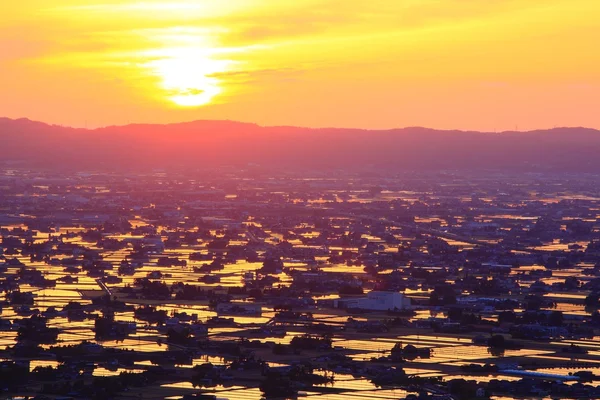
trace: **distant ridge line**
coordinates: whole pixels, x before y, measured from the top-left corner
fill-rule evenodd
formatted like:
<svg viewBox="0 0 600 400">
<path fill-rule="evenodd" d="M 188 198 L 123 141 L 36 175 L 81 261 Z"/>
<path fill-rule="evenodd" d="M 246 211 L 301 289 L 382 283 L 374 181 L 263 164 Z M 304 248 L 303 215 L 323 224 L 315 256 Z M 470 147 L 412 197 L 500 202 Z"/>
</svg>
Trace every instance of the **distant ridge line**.
<svg viewBox="0 0 600 400">
<path fill-rule="evenodd" d="M 1 163 L 20 163 L 20 165 L 70 169 L 75 168 L 160 168 L 172 166 L 183 166 L 187 168 L 207 168 L 225 165 L 247 166 L 251 164 L 268 170 L 275 168 L 298 169 L 320 169 L 352 171 L 390 172 L 412 170 L 484 170 L 600 173 L 600 131 L 583 127 L 542 129 L 527 131 L 506 131 L 498 133 L 454 130 L 440 130 L 418 127 L 378 130 L 335 128 L 308 128 L 284 126 L 261 126 L 257 124 L 223 120 L 203 120 L 170 124 L 133 124 L 92 129 L 63 127 L 25 119 L 0 118 Z"/>
<path fill-rule="evenodd" d="M 266 129 L 296 129 L 314 131 L 347 131 L 378 132 L 417 131 L 430 132 L 428 131 L 455 133 L 476 133 L 489 134 L 520 133 L 524 134 L 529 133 L 574 130 L 585 130 L 600 133 L 600 129 L 590 128 L 579 126 L 570 127 L 566 126 L 562 127 L 543 128 L 521 131 L 523 130 L 486 131 L 455 129 L 439 129 L 420 126 L 412 126 L 389 128 L 376 129 L 349 127 L 311 127 L 288 125 L 262 125 L 257 123 L 240 121 L 225 119 L 205 119 L 166 123 L 131 123 L 120 125 L 109 125 L 95 128 L 75 127 L 67 125 L 49 123 L 30 119 L 26 117 L 16 118 L 0 117 L 0 123 L 4 122 L 42 124 L 51 127 L 55 127 L 78 130 L 93 131 L 129 128 L 134 127 L 165 127 L 188 126 L 203 124 L 227 124 L 243 126 L 248 126 Z"/>
</svg>

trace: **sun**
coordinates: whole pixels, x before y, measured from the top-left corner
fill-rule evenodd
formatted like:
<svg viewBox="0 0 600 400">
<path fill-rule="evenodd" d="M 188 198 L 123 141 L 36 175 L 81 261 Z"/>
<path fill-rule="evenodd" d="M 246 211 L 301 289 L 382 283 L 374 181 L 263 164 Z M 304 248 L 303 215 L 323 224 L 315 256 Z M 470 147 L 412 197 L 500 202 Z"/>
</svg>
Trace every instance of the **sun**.
<svg viewBox="0 0 600 400">
<path fill-rule="evenodd" d="M 153 74 L 158 77 L 162 96 L 176 105 L 182 107 L 198 107 L 211 104 L 214 98 L 223 92 L 218 75 L 227 71 L 233 61 L 213 58 L 210 50 L 200 48 L 186 47 L 187 48 L 166 49 L 160 52 L 155 59 L 147 63 Z"/>
</svg>

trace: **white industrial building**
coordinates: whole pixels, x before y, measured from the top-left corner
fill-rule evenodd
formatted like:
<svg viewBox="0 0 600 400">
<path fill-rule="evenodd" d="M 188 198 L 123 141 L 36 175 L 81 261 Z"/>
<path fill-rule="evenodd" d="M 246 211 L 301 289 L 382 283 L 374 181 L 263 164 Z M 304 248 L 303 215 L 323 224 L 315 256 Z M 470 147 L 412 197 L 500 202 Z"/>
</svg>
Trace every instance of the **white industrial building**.
<svg viewBox="0 0 600 400">
<path fill-rule="evenodd" d="M 411 304 L 410 299 L 404 296 L 404 294 L 399 292 L 383 291 L 370 291 L 365 298 L 363 297 L 342 298 L 334 300 L 334 307 L 349 309 L 357 309 L 383 311 L 392 310 L 401 310 L 410 308 Z"/>
</svg>

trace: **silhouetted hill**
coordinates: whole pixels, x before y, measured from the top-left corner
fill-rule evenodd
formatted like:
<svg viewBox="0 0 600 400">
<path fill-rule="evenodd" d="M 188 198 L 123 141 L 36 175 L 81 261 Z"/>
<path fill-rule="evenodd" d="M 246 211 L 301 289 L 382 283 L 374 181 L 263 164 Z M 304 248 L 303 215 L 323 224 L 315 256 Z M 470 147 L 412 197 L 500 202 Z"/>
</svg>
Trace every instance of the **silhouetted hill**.
<svg viewBox="0 0 600 400">
<path fill-rule="evenodd" d="M 198 121 L 165 125 L 141 124 L 108 127 L 91 130 L 55 126 L 29 120 L 0 118 L 0 135 L 3 161 L 40 166 L 63 166 L 68 168 L 115 167 L 166 167 L 176 165 L 196 167 L 230 164 L 244 165 L 250 163 L 273 167 L 362 169 L 368 167 L 399 169 L 480 169 L 555 170 L 600 172 L 600 131 L 583 128 L 561 128 L 523 132 L 505 132 L 499 133 L 460 131 L 442 131 L 416 127 L 388 130 L 339 129 L 335 128 L 319 129 L 292 127 L 263 127 L 253 124 L 230 121 Z"/>
</svg>

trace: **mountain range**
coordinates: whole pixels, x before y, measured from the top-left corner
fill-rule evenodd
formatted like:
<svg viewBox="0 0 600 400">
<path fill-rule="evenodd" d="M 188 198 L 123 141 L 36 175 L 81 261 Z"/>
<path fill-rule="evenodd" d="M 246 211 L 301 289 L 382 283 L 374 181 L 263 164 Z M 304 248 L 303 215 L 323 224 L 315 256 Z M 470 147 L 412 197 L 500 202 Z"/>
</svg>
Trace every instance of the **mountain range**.
<svg viewBox="0 0 600 400">
<path fill-rule="evenodd" d="M 284 126 L 266 127 L 248 123 L 206 120 L 162 125 L 156 124 L 138 124 L 90 129 L 71 128 L 23 119 L 0 118 L 1 163 L 16 163 L 28 166 L 76 168 L 161 168 L 173 166 L 199 167 L 226 165 L 258 165 L 268 168 L 314 169 L 319 168 L 353 170 L 386 168 L 392 170 L 490 170 L 537 171 L 600 172 L 600 131 L 586 128 L 560 128 L 522 132 L 508 131 L 499 133 L 451 130 L 436 130 L 418 127 L 384 130 L 329 128 L 320 129 Z"/>
</svg>

